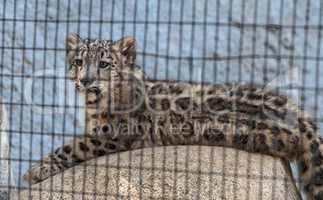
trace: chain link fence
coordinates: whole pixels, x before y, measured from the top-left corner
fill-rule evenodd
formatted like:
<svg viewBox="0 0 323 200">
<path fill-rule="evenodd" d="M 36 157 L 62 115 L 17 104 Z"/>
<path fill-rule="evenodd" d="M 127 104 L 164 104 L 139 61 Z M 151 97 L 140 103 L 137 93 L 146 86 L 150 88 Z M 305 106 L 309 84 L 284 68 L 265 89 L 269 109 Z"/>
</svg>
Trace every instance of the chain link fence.
<svg viewBox="0 0 323 200">
<path fill-rule="evenodd" d="M 319 127 L 323 127 L 323 79 L 321 42 L 323 1 L 279 0 L 275 1 L 265 0 L 167 0 L 159 1 L 137 0 L 95 0 L 91 1 L 73 0 L 3 0 L 0 4 L 0 91 L 1 103 L 6 111 L 7 124 L 1 127 L 0 177 L 1 191 L 9 191 L 16 188 L 26 188 L 27 184 L 22 180 L 22 176 L 31 165 L 63 143 L 84 132 L 84 100 L 79 96 L 70 80 L 66 77 L 67 69 L 65 39 L 68 33 L 75 32 L 86 38 L 96 38 L 116 40 L 124 36 L 134 36 L 137 40 L 137 64 L 153 79 L 218 83 L 255 84 L 274 89 L 286 95 L 301 107 L 310 113 Z"/>
</svg>

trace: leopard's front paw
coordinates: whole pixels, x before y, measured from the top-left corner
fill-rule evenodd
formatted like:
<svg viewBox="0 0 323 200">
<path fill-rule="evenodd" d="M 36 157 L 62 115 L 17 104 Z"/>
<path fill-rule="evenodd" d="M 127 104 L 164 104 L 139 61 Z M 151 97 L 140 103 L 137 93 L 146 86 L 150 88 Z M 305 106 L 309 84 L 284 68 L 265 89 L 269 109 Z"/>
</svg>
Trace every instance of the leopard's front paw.
<svg viewBox="0 0 323 200">
<path fill-rule="evenodd" d="M 44 180 L 51 176 L 52 176 L 62 171 L 60 168 L 53 163 L 49 162 L 48 159 L 45 159 L 44 161 L 34 166 L 30 169 L 24 174 L 23 179 L 30 184 L 35 184 Z"/>
<path fill-rule="evenodd" d="M 44 165 L 46 166 L 41 165 L 43 166 L 35 166 L 30 169 L 24 174 L 23 179 L 30 184 L 34 184 L 40 182 L 45 179 L 49 177 L 49 174 L 50 166 Z"/>
</svg>

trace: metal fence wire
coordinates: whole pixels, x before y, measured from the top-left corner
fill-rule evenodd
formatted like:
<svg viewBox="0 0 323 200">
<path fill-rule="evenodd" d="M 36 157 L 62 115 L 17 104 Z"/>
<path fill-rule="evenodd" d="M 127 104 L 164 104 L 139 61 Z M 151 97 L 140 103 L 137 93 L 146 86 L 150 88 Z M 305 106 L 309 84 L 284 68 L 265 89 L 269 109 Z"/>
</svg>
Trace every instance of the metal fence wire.
<svg viewBox="0 0 323 200">
<path fill-rule="evenodd" d="M 142 0 L 1 0 L 0 5 L 0 96 L 1 100 L 0 131 L 0 199 L 237 199 L 294 199 L 307 198 L 300 186 L 303 180 L 299 176 L 295 162 L 285 162 L 275 156 L 251 153 L 241 150 L 199 144 L 151 147 L 127 151 L 116 150 L 106 156 L 99 157 L 72 167 L 66 162 L 68 169 L 34 185 L 29 184 L 22 178 L 31 166 L 38 164 L 40 160 L 57 149 L 84 135 L 88 125 L 86 121 L 87 97 L 82 96 L 71 79 L 69 73 L 70 66 L 67 58 L 66 38 L 71 33 L 76 33 L 82 38 L 117 41 L 126 36 L 136 38 L 136 66 L 148 76 L 147 80 L 169 80 L 180 83 L 215 85 L 252 85 L 284 95 L 301 109 L 306 111 L 320 131 L 323 126 L 323 73 L 322 66 L 323 54 L 322 29 L 323 1 L 319 0 L 175 0 L 152 1 Z M 317 199 L 323 199 L 323 192 L 319 193 L 309 184 L 306 189 Z M 323 184 L 322 174 L 313 174 L 314 180 L 317 188 Z M 320 154 L 320 144 L 316 147 L 303 145 Z M 118 149 L 118 142 L 114 141 L 111 145 Z M 278 142 L 290 139 L 288 135 Z M 250 121 L 256 117 L 251 114 Z M 109 118 L 107 123 L 113 123 Z"/>
</svg>

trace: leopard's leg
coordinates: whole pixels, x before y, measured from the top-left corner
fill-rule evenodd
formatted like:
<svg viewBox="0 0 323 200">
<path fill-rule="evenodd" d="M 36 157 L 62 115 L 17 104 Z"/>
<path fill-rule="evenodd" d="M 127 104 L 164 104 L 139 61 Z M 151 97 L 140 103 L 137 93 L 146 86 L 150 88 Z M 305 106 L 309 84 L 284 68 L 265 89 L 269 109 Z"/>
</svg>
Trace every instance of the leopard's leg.
<svg viewBox="0 0 323 200">
<path fill-rule="evenodd" d="M 54 152 L 50 154 L 45 157 L 30 169 L 26 173 L 23 179 L 31 184 L 34 184 L 63 171 L 68 168 L 72 167 L 80 163 L 91 159 L 97 157 L 101 156 L 118 151 L 122 151 L 127 149 L 126 147 L 116 140 L 110 138 L 105 135 L 97 136 L 84 135 L 84 136 L 76 138 L 71 141 L 63 146 L 57 148 Z"/>
</svg>

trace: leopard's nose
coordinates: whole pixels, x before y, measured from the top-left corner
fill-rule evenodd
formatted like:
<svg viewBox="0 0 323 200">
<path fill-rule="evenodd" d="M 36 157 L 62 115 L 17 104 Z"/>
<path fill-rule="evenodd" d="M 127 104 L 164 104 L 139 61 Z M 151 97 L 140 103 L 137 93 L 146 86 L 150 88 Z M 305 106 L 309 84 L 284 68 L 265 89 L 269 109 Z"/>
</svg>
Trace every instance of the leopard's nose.
<svg viewBox="0 0 323 200">
<path fill-rule="evenodd" d="M 90 85 L 94 82 L 94 79 L 90 78 L 84 78 L 80 80 L 81 84 L 85 87 L 89 86 Z"/>
</svg>

